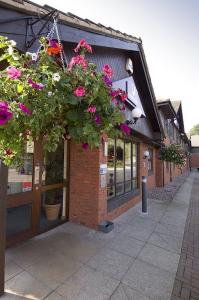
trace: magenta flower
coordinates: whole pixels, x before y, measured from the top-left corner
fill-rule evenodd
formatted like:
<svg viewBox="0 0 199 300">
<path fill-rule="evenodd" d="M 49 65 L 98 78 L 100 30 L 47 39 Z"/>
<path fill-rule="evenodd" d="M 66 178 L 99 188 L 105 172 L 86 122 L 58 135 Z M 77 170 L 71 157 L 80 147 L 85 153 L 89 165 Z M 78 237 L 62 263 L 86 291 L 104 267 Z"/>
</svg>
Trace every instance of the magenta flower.
<svg viewBox="0 0 199 300">
<path fill-rule="evenodd" d="M 5 102 L 1 101 L 0 104 L 0 125 L 4 125 L 5 124 L 12 118 L 13 114 L 10 112 L 9 112 L 8 108 L 8 104 Z"/>
<path fill-rule="evenodd" d="M 31 86 L 33 88 L 38 90 L 42 90 L 44 87 L 45 86 L 41 83 L 37 83 L 35 82 L 31 79 L 29 79 L 28 82 Z"/>
<path fill-rule="evenodd" d="M 102 78 L 105 84 L 109 87 L 113 86 L 112 85 L 112 82 L 108 76 L 105 76 Z"/>
<path fill-rule="evenodd" d="M 82 48 L 86 50 L 87 52 L 92 53 L 92 47 L 86 42 L 87 41 L 83 39 L 81 40 L 80 41 L 77 46 L 74 50 L 75 53 L 76 51 L 76 53 Z"/>
<path fill-rule="evenodd" d="M 79 97 L 83 97 L 85 95 L 85 91 L 84 87 L 80 86 L 77 88 L 76 88 L 74 92 L 73 92 L 75 96 Z"/>
<path fill-rule="evenodd" d="M 6 71 L 7 71 L 8 77 L 11 79 L 16 79 L 20 77 L 21 77 L 21 71 L 16 68 L 12 66 L 8 67 Z"/>
<path fill-rule="evenodd" d="M 31 115 L 32 113 L 32 111 L 22 103 L 19 103 L 19 107 L 21 110 L 22 111 L 26 114 Z"/>
<path fill-rule="evenodd" d="M 113 71 L 109 65 L 107 63 L 105 66 L 104 64 L 102 71 L 103 69 L 103 73 L 108 77 L 111 78 L 113 75 Z"/>
<path fill-rule="evenodd" d="M 123 123 L 121 123 L 120 126 L 120 128 L 124 134 L 129 135 L 130 135 L 131 131 L 131 129 L 127 124 Z"/>
<path fill-rule="evenodd" d="M 99 125 L 103 122 L 102 121 L 101 117 L 97 114 L 96 114 L 94 119 L 96 124 Z"/>
<path fill-rule="evenodd" d="M 78 55 L 74 57 L 73 56 L 69 64 L 68 69 L 69 70 L 71 70 L 74 65 L 78 65 L 82 67 L 84 69 L 86 69 L 88 65 L 88 62 L 86 61 L 84 56 L 82 55 Z"/>
<path fill-rule="evenodd" d="M 96 112 L 96 106 L 92 106 L 92 105 L 88 107 L 87 112 L 94 113 Z"/>
<path fill-rule="evenodd" d="M 125 91 L 121 89 L 116 89 L 118 90 L 113 90 L 110 92 L 110 96 L 112 97 L 113 100 L 116 96 L 117 97 L 123 102 L 126 100 L 127 96 L 126 92 Z"/>
<path fill-rule="evenodd" d="M 58 41 L 55 39 L 50 39 L 48 40 L 49 42 L 49 46 L 55 48 L 57 47 Z"/>
<path fill-rule="evenodd" d="M 9 148 L 5 150 L 5 153 L 7 156 L 12 155 L 13 151 Z"/>
<path fill-rule="evenodd" d="M 82 143 L 82 148 L 85 150 L 87 150 L 89 146 L 88 143 Z"/>
</svg>

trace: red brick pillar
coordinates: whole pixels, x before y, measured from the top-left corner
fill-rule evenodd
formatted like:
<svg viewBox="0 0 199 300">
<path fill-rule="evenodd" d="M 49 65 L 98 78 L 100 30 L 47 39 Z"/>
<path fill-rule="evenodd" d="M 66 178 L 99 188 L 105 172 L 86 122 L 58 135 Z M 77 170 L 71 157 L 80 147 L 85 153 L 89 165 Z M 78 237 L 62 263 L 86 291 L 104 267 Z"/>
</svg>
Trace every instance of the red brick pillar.
<svg viewBox="0 0 199 300">
<path fill-rule="evenodd" d="M 163 187 L 164 185 L 164 161 L 163 161 L 159 159 L 160 153 L 160 149 L 156 149 L 155 161 L 156 169 L 156 186 L 159 187 Z"/>
<path fill-rule="evenodd" d="M 81 145 L 76 144 L 71 141 L 70 154 L 70 181 L 69 204 L 69 220 L 74 221 L 72 222 L 80 223 L 92 228 L 96 228 L 100 222 L 106 218 L 107 212 L 107 192 L 106 188 L 100 188 L 100 176 L 99 172 L 100 164 L 107 163 L 107 158 L 103 154 L 103 144 L 98 148 L 90 149 L 86 150 L 82 149 Z"/>
</svg>

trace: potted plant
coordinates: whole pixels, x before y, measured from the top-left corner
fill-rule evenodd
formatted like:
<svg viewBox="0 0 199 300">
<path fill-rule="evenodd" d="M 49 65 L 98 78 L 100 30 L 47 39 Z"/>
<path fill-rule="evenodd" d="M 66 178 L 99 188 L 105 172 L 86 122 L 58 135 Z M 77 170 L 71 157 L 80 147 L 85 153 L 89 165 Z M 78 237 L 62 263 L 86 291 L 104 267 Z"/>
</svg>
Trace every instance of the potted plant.
<svg viewBox="0 0 199 300">
<path fill-rule="evenodd" d="M 46 193 L 46 197 L 44 205 L 45 212 L 46 214 L 46 218 L 49 220 L 56 220 L 58 218 L 60 210 L 61 204 L 58 200 L 56 196 L 56 192 L 53 190 L 51 190 Z"/>
</svg>

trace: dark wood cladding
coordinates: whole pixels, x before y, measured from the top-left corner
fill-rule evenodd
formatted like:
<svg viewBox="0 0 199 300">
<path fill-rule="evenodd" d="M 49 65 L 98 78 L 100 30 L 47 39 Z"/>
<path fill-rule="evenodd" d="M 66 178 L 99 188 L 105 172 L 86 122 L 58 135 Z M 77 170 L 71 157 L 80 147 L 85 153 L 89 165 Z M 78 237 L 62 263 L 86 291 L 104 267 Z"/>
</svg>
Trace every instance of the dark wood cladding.
<svg viewBox="0 0 199 300">
<path fill-rule="evenodd" d="M 101 71 L 103 67 L 105 64 L 109 64 L 112 68 L 114 73 L 113 80 L 114 81 L 122 79 L 128 77 L 128 73 L 125 68 L 126 62 L 126 60 L 128 56 L 128 52 L 116 49 L 107 48 L 101 47 L 95 47 L 94 45 L 93 50 L 93 54 L 87 54 L 87 59 L 92 62 L 96 64 L 97 66 L 98 71 Z M 76 44 L 73 44 L 65 42 L 64 45 L 65 52 L 68 59 L 69 61 L 73 55 L 76 53 L 72 50 L 75 48 Z"/>
<path fill-rule="evenodd" d="M 23 18 L 28 16 L 24 13 L 1 7 L 0 8 L 0 33 L 8 36 L 12 39 L 16 40 L 18 44 L 21 51 L 26 51 L 25 43 L 26 41 L 26 33 L 29 41 L 41 28 L 44 22 L 36 22 L 32 28 L 27 27 L 28 23 L 28 19 L 24 19 L 12 21 L 12 18 Z M 88 30 L 84 30 L 76 27 L 70 26 L 63 24 L 59 24 L 59 29 L 61 40 L 76 43 L 83 38 L 87 40 L 91 45 L 96 45 L 104 47 L 137 51 L 139 51 L 138 46 L 136 43 L 124 41 L 120 39 L 116 39 L 112 37 L 106 35 L 102 35 Z M 49 26 L 42 31 L 42 34 L 46 36 L 48 32 L 52 26 L 52 22 L 49 22 Z M 35 42 L 29 51 L 35 51 L 38 47 L 38 42 Z M 2 20 L 10 20 L 10 22 L 3 23 Z"/>
</svg>

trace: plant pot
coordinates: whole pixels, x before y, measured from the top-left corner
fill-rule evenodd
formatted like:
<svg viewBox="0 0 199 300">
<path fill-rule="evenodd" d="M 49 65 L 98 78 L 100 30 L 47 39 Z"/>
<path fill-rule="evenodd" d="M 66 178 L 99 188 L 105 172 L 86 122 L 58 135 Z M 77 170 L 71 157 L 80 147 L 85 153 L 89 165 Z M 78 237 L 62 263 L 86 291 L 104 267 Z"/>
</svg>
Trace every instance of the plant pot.
<svg viewBox="0 0 199 300">
<path fill-rule="evenodd" d="M 50 204 L 44 204 L 44 206 L 46 214 L 46 218 L 49 220 L 56 220 L 58 218 L 61 204 L 60 203 L 58 204 L 54 204 L 48 205 Z"/>
</svg>

